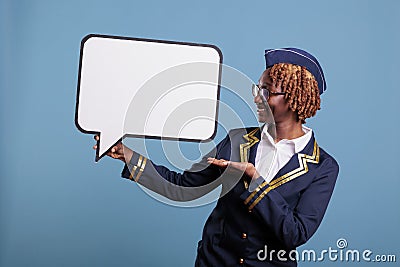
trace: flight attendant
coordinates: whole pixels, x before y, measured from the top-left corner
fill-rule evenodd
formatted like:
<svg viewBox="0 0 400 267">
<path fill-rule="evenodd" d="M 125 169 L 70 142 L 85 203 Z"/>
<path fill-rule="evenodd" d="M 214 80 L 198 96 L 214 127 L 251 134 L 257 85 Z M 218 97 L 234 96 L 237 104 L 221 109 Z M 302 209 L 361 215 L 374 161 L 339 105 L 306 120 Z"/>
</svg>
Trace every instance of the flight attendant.
<svg viewBox="0 0 400 267">
<path fill-rule="evenodd" d="M 335 159 L 318 145 L 313 130 L 305 126 L 306 119 L 315 115 L 320 108 L 320 96 L 326 89 L 326 83 L 322 69 L 316 58 L 304 50 L 293 48 L 265 50 L 266 67 L 257 84 L 251 89 L 258 109 L 259 122 L 267 122 L 265 110 L 267 104 L 272 112 L 276 131 L 271 133 L 269 124 L 259 127 L 233 130 L 219 143 L 214 151 L 196 164 L 195 170 L 190 169 L 181 173 L 171 171 L 165 167 L 157 165 L 147 158 L 118 143 L 107 154 L 126 163 L 122 176 L 150 188 L 162 180 L 183 187 L 198 187 L 212 183 L 229 169 L 241 172 L 240 179 L 234 183 L 230 191 L 220 198 L 205 224 L 202 237 L 198 244 L 195 266 L 297 266 L 293 251 L 310 239 L 320 224 L 327 208 L 338 175 L 339 167 Z M 266 159 L 272 155 L 271 163 L 266 164 Z M 161 187 L 154 191 L 164 191 Z"/>
</svg>

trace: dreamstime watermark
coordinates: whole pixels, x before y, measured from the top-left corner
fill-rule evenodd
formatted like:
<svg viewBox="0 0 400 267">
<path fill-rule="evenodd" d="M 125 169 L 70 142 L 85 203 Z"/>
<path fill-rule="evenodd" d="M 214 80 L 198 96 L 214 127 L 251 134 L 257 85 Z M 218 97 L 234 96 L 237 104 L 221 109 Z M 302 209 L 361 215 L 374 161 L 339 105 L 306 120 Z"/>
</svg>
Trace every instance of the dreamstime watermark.
<svg viewBox="0 0 400 267">
<path fill-rule="evenodd" d="M 347 239 L 339 238 L 336 243 L 336 248 L 329 247 L 319 251 L 313 249 L 309 249 L 300 251 L 294 250 L 289 251 L 283 250 L 269 250 L 266 244 L 263 249 L 258 251 L 257 256 L 258 260 L 263 261 L 267 260 L 271 261 L 276 258 L 280 261 L 314 262 L 322 262 L 326 260 L 334 262 L 338 261 L 343 262 L 388 262 L 386 263 L 396 262 L 396 254 L 374 254 L 372 250 L 367 249 L 363 250 L 353 249 L 347 249 L 348 245 Z"/>
</svg>

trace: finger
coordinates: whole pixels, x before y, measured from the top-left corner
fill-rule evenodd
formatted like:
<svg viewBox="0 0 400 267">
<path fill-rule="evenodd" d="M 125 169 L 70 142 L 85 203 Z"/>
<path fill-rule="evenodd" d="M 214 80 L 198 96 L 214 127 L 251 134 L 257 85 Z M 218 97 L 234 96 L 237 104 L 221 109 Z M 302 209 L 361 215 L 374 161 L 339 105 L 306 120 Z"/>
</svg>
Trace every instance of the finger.
<svg viewBox="0 0 400 267">
<path fill-rule="evenodd" d="M 218 160 L 217 160 L 219 164 L 226 165 L 230 164 L 228 163 L 230 162 L 224 159 L 220 159 Z"/>
<path fill-rule="evenodd" d="M 97 149 L 97 145 L 94 145 L 93 148 L 95 151 Z"/>
<path fill-rule="evenodd" d="M 116 146 L 112 147 L 111 152 L 113 153 L 117 153 L 115 152 L 119 151 L 119 148 L 117 144 Z"/>
<path fill-rule="evenodd" d="M 106 155 L 115 159 L 116 158 L 116 154 L 111 152 L 107 152 L 109 153 L 106 153 Z"/>
<path fill-rule="evenodd" d="M 218 159 L 212 158 L 208 158 L 207 161 L 210 164 L 216 165 L 220 167 L 226 167 L 229 163 L 229 161 L 227 161 L 224 159 Z"/>
<path fill-rule="evenodd" d="M 215 160 L 215 158 L 213 158 L 209 157 L 208 159 L 207 157 L 207 163 L 212 164 Z"/>
<path fill-rule="evenodd" d="M 99 135 L 95 135 L 94 138 L 97 142 L 99 139 Z"/>
</svg>

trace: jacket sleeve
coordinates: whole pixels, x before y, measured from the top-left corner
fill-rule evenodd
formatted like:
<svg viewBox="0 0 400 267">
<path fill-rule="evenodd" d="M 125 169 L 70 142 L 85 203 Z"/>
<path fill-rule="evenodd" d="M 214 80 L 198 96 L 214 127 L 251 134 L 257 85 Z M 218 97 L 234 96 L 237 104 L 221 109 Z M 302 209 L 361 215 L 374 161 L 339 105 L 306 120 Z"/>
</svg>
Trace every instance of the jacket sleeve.
<svg viewBox="0 0 400 267">
<path fill-rule="evenodd" d="M 221 157 L 220 152 L 225 147 L 229 146 L 229 136 L 228 136 L 220 142 L 215 149 L 214 149 L 202 158 L 200 162 L 193 164 L 191 168 L 181 173 L 169 170 L 167 167 L 155 164 L 149 159 L 137 153 L 134 153 L 129 163 L 125 165 L 121 175 L 126 178 L 136 182 L 150 190 L 163 196 L 175 201 L 188 201 L 196 199 L 210 192 L 220 184 L 216 181 L 221 174 L 221 170 L 217 167 L 207 163 L 207 157 Z"/>
<path fill-rule="evenodd" d="M 332 157 L 323 161 L 316 172 L 318 173 L 310 185 L 300 194 L 298 203 L 294 209 L 291 209 L 288 203 L 276 189 L 267 184 L 262 184 L 256 195 L 249 200 L 251 193 L 247 189 L 241 196 L 250 212 L 254 212 L 269 229 L 272 229 L 276 236 L 288 249 L 292 249 L 303 244 L 314 234 L 321 222 L 331 197 L 338 174 L 339 168 L 338 164 Z"/>
</svg>

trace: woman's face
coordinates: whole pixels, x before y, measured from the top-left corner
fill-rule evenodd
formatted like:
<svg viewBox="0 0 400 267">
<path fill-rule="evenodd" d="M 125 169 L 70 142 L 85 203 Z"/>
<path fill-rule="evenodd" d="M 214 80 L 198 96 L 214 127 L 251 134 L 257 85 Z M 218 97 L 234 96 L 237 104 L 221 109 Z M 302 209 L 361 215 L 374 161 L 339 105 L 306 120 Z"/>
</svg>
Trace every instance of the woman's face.
<svg viewBox="0 0 400 267">
<path fill-rule="evenodd" d="M 274 117 L 275 122 L 279 122 L 285 119 L 289 112 L 292 112 L 289 108 L 289 104 L 286 100 L 284 95 L 279 95 L 269 94 L 269 98 L 267 99 L 267 103 L 269 106 Z M 258 86 L 262 89 L 267 89 L 270 93 L 282 92 L 280 84 L 277 87 L 273 86 L 273 82 L 269 75 L 270 69 L 269 68 L 263 72 L 259 80 Z M 263 103 L 259 95 L 254 98 L 254 102 L 257 106 L 257 110 L 258 118 L 259 122 L 267 122 L 267 114 Z"/>
</svg>

